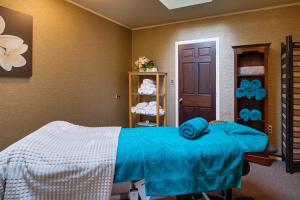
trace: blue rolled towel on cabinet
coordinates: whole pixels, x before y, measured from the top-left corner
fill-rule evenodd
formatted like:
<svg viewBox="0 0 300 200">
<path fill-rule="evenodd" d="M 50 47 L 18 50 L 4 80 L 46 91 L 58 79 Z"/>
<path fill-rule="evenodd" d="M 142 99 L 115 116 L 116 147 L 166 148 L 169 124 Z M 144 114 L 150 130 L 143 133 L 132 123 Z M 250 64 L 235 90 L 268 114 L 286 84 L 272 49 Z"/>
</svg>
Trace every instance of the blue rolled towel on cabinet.
<svg viewBox="0 0 300 200">
<path fill-rule="evenodd" d="M 199 117 L 198 117 L 187 121 L 180 125 L 179 129 L 179 133 L 181 136 L 191 140 L 196 139 L 201 136 L 207 133 L 208 131 L 208 123 L 206 119 Z"/>
<path fill-rule="evenodd" d="M 258 101 L 259 101 L 265 98 L 266 96 L 266 90 L 263 88 L 259 89 L 258 90 L 257 88 L 256 93 L 255 99 Z"/>
<path fill-rule="evenodd" d="M 253 121 L 257 121 L 262 120 L 262 116 L 260 111 L 256 109 L 252 109 L 254 110 L 251 110 L 250 115 L 250 119 Z"/>
<path fill-rule="evenodd" d="M 236 91 L 236 96 L 237 98 L 241 98 L 245 97 L 249 99 L 255 98 L 258 101 L 263 100 L 266 96 L 266 89 L 261 87 L 263 86 L 261 80 L 257 79 L 253 80 L 250 82 L 249 80 L 243 79 L 240 84 L 240 86 Z"/>
<path fill-rule="evenodd" d="M 256 89 L 253 89 L 251 88 L 247 90 L 246 93 L 246 97 L 249 99 L 254 98 L 256 95 Z"/>
<path fill-rule="evenodd" d="M 254 89 L 260 89 L 262 86 L 262 82 L 260 80 L 256 79 L 257 80 L 252 80 L 251 83 L 251 88 Z"/>
<path fill-rule="evenodd" d="M 247 122 L 248 120 L 249 122 L 250 114 L 250 110 L 246 108 L 245 108 L 241 110 L 240 111 L 239 116 L 242 120 Z"/>
<path fill-rule="evenodd" d="M 246 96 L 246 91 L 244 89 L 240 88 L 239 87 L 236 91 L 236 96 L 237 98 L 241 98 Z"/>
<path fill-rule="evenodd" d="M 240 84 L 240 88 L 246 90 L 250 88 L 251 86 L 251 84 L 249 80 L 243 79 Z"/>
</svg>

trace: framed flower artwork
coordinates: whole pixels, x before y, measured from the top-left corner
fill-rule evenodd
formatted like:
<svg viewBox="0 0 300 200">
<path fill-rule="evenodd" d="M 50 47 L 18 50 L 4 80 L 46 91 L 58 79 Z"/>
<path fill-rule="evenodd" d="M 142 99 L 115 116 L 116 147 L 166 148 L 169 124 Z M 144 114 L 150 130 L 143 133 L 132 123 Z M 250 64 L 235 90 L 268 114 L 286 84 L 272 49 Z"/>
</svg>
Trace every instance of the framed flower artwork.
<svg viewBox="0 0 300 200">
<path fill-rule="evenodd" d="M 32 40 L 33 20 L 32 16 L 25 14 L 9 9 L 0 6 L 0 77 L 32 77 Z"/>
</svg>

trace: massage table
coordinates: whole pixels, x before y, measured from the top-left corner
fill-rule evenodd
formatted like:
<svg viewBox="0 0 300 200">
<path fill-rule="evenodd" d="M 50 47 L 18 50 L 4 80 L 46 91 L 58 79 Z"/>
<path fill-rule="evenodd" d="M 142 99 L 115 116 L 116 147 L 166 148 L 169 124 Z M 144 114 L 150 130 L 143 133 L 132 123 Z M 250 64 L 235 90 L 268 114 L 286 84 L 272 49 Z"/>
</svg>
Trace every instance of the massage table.
<svg viewBox="0 0 300 200">
<path fill-rule="evenodd" d="M 234 123 L 222 123 L 209 125 L 209 132 L 197 139 L 191 140 L 181 137 L 178 133 L 178 128 L 167 127 L 145 128 L 122 128 L 119 135 L 114 172 L 114 183 L 143 180 L 145 181 L 146 194 L 149 196 L 171 196 L 187 194 L 191 194 L 214 191 L 225 190 L 241 187 L 241 180 L 244 157 L 245 153 L 249 153 L 260 152 L 264 150 L 268 142 L 268 137 L 263 133 L 247 127 Z M 63 141 L 56 141 L 64 145 Z M 1 180 L 1 167 L 0 169 L 0 182 Z M 0 188 L 0 200 L 1 198 L 1 186 Z M 5 183 L 3 189 L 5 194 Z M 73 127 L 70 124 L 66 127 Z M 48 141 L 43 141 L 46 145 Z M 93 143 L 94 141 L 88 142 Z"/>
<path fill-rule="evenodd" d="M 242 125 L 234 123 L 217 123 L 209 126 L 209 133 L 202 136 L 195 140 L 188 140 L 182 137 L 178 133 L 178 128 L 146 128 L 122 129 L 119 138 L 114 182 L 117 183 L 129 181 L 145 180 L 147 195 L 152 196 L 171 196 L 187 194 L 191 194 L 221 190 L 226 190 L 229 198 L 230 192 L 228 189 L 241 187 L 241 177 L 243 172 L 244 154 L 249 153 L 263 152 L 266 147 L 268 142 L 268 137 L 263 133 Z"/>
</svg>

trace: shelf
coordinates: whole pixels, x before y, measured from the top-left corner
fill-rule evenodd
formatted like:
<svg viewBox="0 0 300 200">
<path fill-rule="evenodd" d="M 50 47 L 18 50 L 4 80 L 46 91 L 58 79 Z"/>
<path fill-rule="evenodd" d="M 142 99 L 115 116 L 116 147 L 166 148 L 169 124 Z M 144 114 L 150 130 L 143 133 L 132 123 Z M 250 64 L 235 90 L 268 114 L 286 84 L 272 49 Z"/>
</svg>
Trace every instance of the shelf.
<svg viewBox="0 0 300 200">
<path fill-rule="evenodd" d="M 264 123 L 265 121 L 266 120 L 261 120 L 253 121 L 249 119 L 248 123 L 249 122 L 257 122 Z M 242 119 L 240 118 L 237 118 L 237 122 L 238 121 L 246 122 Z"/>
<path fill-rule="evenodd" d="M 167 126 L 167 109 L 166 111 L 167 105 L 167 73 L 161 72 L 136 72 L 128 72 L 129 88 L 129 128 L 138 127 L 146 127 Z M 157 105 L 161 105 L 160 112 L 158 113 L 156 112 L 156 108 L 147 112 L 152 114 L 131 113 L 133 105 L 136 105 L 142 101 L 146 101 L 144 100 L 151 101 L 155 101 Z M 155 82 L 156 88 L 155 93 L 151 94 L 139 94 L 138 87 L 143 80 L 144 79 L 150 79 Z M 158 114 L 163 112 L 165 114 Z M 149 121 L 151 123 L 145 123 Z"/>
<path fill-rule="evenodd" d="M 167 73 L 163 72 L 129 72 L 130 75 L 145 76 L 154 76 L 158 75 L 163 76 L 167 75 Z"/>
<path fill-rule="evenodd" d="M 266 75 L 264 74 L 250 74 L 248 75 L 236 75 L 239 77 L 255 77 L 260 76 L 258 77 L 263 77 Z"/>
<path fill-rule="evenodd" d="M 131 113 L 134 115 L 148 116 L 151 117 L 156 117 L 157 115 L 146 114 L 136 113 Z M 165 115 L 163 114 L 164 115 L 159 115 L 159 117 L 163 117 Z"/>
<path fill-rule="evenodd" d="M 142 94 L 136 93 L 138 92 L 133 92 L 132 95 L 135 96 L 145 96 L 156 97 L 156 94 L 152 95 Z M 159 96 L 162 97 L 165 95 L 162 93 L 160 93 Z"/>
<path fill-rule="evenodd" d="M 137 126 L 144 127 L 155 127 L 158 125 L 156 123 L 148 122 L 150 123 L 144 122 L 140 122 L 136 123 Z"/>
<path fill-rule="evenodd" d="M 234 76 L 235 86 L 234 91 L 235 93 L 240 86 L 241 80 L 245 79 L 251 81 L 257 79 L 262 82 L 262 86 L 266 91 L 268 96 L 268 72 L 269 67 L 268 63 L 268 59 L 270 44 L 252 44 L 250 45 L 234 46 L 234 64 L 235 78 Z M 239 98 L 235 96 L 234 107 L 234 111 L 235 121 L 240 124 L 253 128 L 262 132 L 266 132 L 267 133 L 269 121 L 268 120 L 268 99 L 267 97 L 259 101 L 254 98 L 248 99 L 247 97 Z M 261 112 L 262 120 L 253 121 L 251 120 L 245 121 L 239 117 L 239 113 L 244 107 L 250 110 L 257 109 Z"/>
</svg>

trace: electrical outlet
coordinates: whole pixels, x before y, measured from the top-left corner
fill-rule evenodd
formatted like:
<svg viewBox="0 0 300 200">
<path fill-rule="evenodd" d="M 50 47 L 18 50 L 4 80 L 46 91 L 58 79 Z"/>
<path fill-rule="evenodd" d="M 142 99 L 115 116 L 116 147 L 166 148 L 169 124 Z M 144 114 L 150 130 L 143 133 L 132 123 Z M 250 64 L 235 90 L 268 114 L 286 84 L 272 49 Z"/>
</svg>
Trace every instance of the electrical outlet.
<svg viewBox="0 0 300 200">
<path fill-rule="evenodd" d="M 119 94 L 114 94 L 114 99 L 119 100 L 121 97 Z"/>
<path fill-rule="evenodd" d="M 170 81 L 170 85 L 174 86 L 172 85 L 174 85 L 174 80 L 172 78 Z"/>
<path fill-rule="evenodd" d="M 272 125 L 268 125 L 268 133 L 271 134 L 272 134 Z"/>
</svg>

